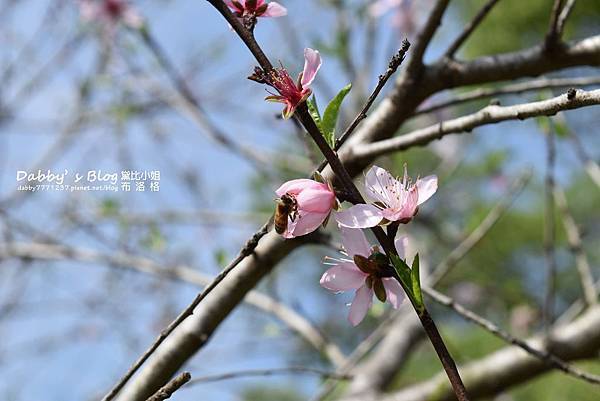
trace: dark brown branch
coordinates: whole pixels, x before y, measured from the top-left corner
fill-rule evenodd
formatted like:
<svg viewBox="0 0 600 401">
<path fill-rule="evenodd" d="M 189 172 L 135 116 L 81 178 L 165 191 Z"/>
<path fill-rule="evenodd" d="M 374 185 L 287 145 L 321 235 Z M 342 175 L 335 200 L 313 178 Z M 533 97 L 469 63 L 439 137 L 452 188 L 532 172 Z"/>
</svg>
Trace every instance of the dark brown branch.
<svg viewBox="0 0 600 401">
<path fill-rule="evenodd" d="M 560 13 L 557 23 L 557 35 L 559 39 L 561 38 L 564 31 L 564 29 L 566 22 L 572 11 L 574 7 L 576 0 L 568 0 L 567 2 Z"/>
<path fill-rule="evenodd" d="M 485 18 L 487 15 L 498 2 L 500 0 L 489 0 L 480 10 L 469 24 L 457 38 L 450 46 L 446 52 L 445 57 L 449 58 L 453 58 L 456 52 L 464 43 Z"/>
</svg>

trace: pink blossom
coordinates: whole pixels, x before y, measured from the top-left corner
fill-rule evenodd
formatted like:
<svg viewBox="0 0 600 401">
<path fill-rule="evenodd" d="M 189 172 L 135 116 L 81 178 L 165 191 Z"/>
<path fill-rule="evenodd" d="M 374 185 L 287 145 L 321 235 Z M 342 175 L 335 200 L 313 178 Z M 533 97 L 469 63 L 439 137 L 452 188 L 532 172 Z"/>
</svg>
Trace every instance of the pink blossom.
<svg viewBox="0 0 600 401">
<path fill-rule="evenodd" d="M 118 23 L 122 23 L 131 28 L 138 29 L 142 27 L 143 23 L 143 19 L 134 7 L 129 4 L 126 0 L 80 0 L 79 3 L 81 16 L 84 21 L 94 21 L 103 24 L 109 31 L 113 31 Z"/>
<path fill-rule="evenodd" d="M 299 76 L 297 82 L 293 80 L 286 69 L 282 67 L 272 70 L 266 82 L 276 89 L 280 95 L 267 96 L 266 100 L 269 101 L 284 103 L 285 107 L 282 113 L 284 119 L 290 118 L 294 113 L 298 105 L 305 101 L 313 92 L 309 87 L 315 78 L 322 63 L 319 52 L 309 48 L 304 49 L 305 62 L 303 71 Z"/>
<path fill-rule="evenodd" d="M 368 172 L 366 176 L 365 188 L 368 195 L 375 200 L 375 204 L 359 204 L 341 212 L 336 213 L 336 219 L 340 225 L 352 228 L 366 228 L 395 221 L 402 223 L 408 223 L 418 211 L 418 206 L 427 200 L 436 192 L 438 184 L 437 177 L 433 175 L 418 180 L 413 184 L 407 176 L 406 165 L 404 169 L 404 176 L 402 180 L 396 179 L 386 170 L 374 165 Z"/>
<path fill-rule="evenodd" d="M 286 238 L 292 238 L 305 235 L 316 230 L 327 218 L 336 204 L 336 199 L 335 194 L 327 184 L 308 179 L 295 179 L 285 183 L 275 191 L 281 200 L 284 197 L 291 200 L 293 206 L 291 211 L 287 217 L 287 225 L 281 234 Z"/>
<path fill-rule="evenodd" d="M 333 267 L 327 270 L 320 279 L 320 284 L 325 288 L 334 292 L 341 292 L 355 290 L 355 295 L 351 305 L 348 320 L 354 327 L 362 321 L 372 304 L 374 294 L 382 302 L 389 301 L 393 308 L 399 308 L 404 298 L 404 293 L 401 286 L 396 279 L 387 275 L 385 271 L 378 265 L 377 260 L 380 256 L 386 257 L 378 252 L 376 247 L 370 247 L 362 230 L 348 228 L 340 226 L 342 237 L 342 243 L 345 251 L 341 259 L 326 258 Z M 395 242 L 397 253 L 404 260 L 404 251 L 407 239 L 406 237 L 399 237 Z"/>
<path fill-rule="evenodd" d="M 279 17 L 287 15 L 287 9 L 278 3 L 273 1 L 267 4 L 265 0 L 226 0 L 225 2 L 230 9 L 238 18 L 242 18 L 246 16 L 261 17 Z"/>
</svg>

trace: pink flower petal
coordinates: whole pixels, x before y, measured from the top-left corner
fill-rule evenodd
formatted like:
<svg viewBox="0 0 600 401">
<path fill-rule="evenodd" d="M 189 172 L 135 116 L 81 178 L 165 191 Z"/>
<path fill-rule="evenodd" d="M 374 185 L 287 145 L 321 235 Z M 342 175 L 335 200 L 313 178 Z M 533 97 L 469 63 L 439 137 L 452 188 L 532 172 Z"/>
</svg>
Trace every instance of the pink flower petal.
<svg viewBox="0 0 600 401">
<path fill-rule="evenodd" d="M 418 205 L 422 204 L 427 200 L 437 191 L 438 185 L 438 179 L 436 175 L 431 175 L 421 179 L 417 180 L 416 185 L 418 189 Z"/>
<path fill-rule="evenodd" d="M 290 234 L 294 237 L 297 237 L 305 235 L 314 231 L 323 223 L 329 213 L 320 213 L 306 212 L 300 211 L 298 216 L 296 216 L 296 223 L 292 233 Z"/>
<path fill-rule="evenodd" d="M 301 83 L 302 87 L 305 88 L 309 86 L 313 81 L 317 73 L 320 68 L 322 63 L 320 55 L 318 51 L 308 48 L 304 50 L 305 63 L 302 76 Z"/>
<path fill-rule="evenodd" d="M 406 236 L 401 236 L 396 238 L 394 242 L 396 250 L 396 251 L 401 259 L 405 259 L 406 255 L 405 257 L 406 250 L 408 246 L 408 237 Z"/>
<path fill-rule="evenodd" d="M 313 180 L 307 179 L 295 179 L 286 182 L 279 187 L 275 192 L 278 196 L 282 196 L 286 193 L 290 193 L 295 195 L 299 194 L 302 190 L 307 189 L 328 189 L 327 185 Z"/>
<path fill-rule="evenodd" d="M 328 187 L 316 189 L 310 188 L 302 190 L 296 197 L 299 209 L 306 211 L 306 212 L 327 213 L 332 209 L 335 196 L 333 192 L 329 190 Z"/>
<path fill-rule="evenodd" d="M 350 257 L 352 258 L 356 255 L 360 255 L 366 257 L 370 256 L 370 247 L 364 234 L 362 230 L 358 229 L 348 228 L 343 226 L 339 226 L 341 232 L 342 238 L 342 243 L 344 248 Z"/>
<path fill-rule="evenodd" d="M 350 228 L 368 228 L 373 227 L 380 223 L 383 217 L 381 210 L 372 205 L 364 204 L 353 205 L 351 208 L 342 211 L 335 214 L 336 221 L 342 226 Z"/>
<path fill-rule="evenodd" d="M 401 305 L 404 300 L 404 292 L 401 286 L 396 279 L 392 278 L 383 278 L 383 284 L 386 291 L 387 299 L 390 303 L 394 309 L 398 309 Z"/>
<path fill-rule="evenodd" d="M 372 290 L 365 286 L 361 286 L 357 291 L 351 306 L 350 312 L 348 318 L 349 322 L 354 326 L 356 326 L 363 320 L 372 304 L 373 290 Z"/>
<path fill-rule="evenodd" d="M 287 9 L 278 3 L 276 2 L 270 2 L 268 5 L 267 10 L 260 16 L 265 17 L 281 17 L 287 15 Z"/>
<path fill-rule="evenodd" d="M 358 289 L 360 287 L 364 284 L 366 276 L 367 275 L 362 272 L 351 262 L 344 262 L 327 270 L 320 279 L 320 285 L 331 291 L 338 292 Z"/>
<path fill-rule="evenodd" d="M 397 181 L 386 169 L 373 165 L 366 174 L 365 183 L 365 188 L 368 194 L 371 198 L 390 206 L 392 205 L 393 201 L 397 196 L 390 193 L 392 189 L 396 191 Z"/>
</svg>

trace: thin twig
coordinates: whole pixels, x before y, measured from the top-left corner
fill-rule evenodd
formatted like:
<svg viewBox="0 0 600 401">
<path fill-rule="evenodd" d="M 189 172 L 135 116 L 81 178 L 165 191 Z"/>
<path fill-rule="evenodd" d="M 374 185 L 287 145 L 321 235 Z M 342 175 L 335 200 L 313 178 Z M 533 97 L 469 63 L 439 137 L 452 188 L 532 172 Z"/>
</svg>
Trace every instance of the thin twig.
<svg viewBox="0 0 600 401">
<path fill-rule="evenodd" d="M 230 138 L 217 127 L 210 119 L 203 110 L 199 101 L 185 80 L 183 79 L 178 71 L 158 42 L 150 32 L 149 28 L 145 27 L 139 31 L 142 41 L 154 56 L 165 73 L 172 83 L 180 97 L 179 101 L 175 105 L 187 112 L 195 123 L 204 130 L 211 139 L 222 146 L 246 160 L 256 167 L 260 172 L 265 173 L 265 167 L 268 161 L 261 156 L 259 152 L 237 142 Z"/>
<path fill-rule="evenodd" d="M 89 263 L 98 263 L 130 270 L 163 278 L 172 279 L 202 287 L 211 283 L 212 279 L 208 276 L 201 273 L 195 268 L 184 265 L 163 265 L 150 259 L 121 252 L 103 253 L 88 249 L 64 245 L 51 238 L 44 237 L 43 241 L 51 243 L 42 243 L 0 242 L 0 260 L 11 258 L 18 258 L 22 260 L 33 260 L 50 261 L 71 260 Z M 272 315 L 295 332 L 318 351 L 323 353 L 335 366 L 341 366 L 346 360 L 344 354 L 337 345 L 330 341 L 308 320 L 298 313 L 260 291 L 250 290 L 244 299 L 247 304 Z M 7 219 L 11 225 L 22 224 L 17 221 L 13 222 L 8 214 L 0 210 L 0 217 Z M 30 232 L 29 227 L 15 226 L 21 231 Z"/>
<path fill-rule="evenodd" d="M 341 374 L 320 369 L 300 366 L 290 366 L 290 367 L 263 369 L 251 369 L 211 375 L 196 378 L 188 383 L 188 387 L 192 385 L 218 381 L 249 377 L 259 377 L 279 375 L 300 374 L 313 374 L 325 379 L 340 380 L 351 380 L 352 376 L 345 374 Z"/>
<path fill-rule="evenodd" d="M 418 70 L 422 68 L 424 55 L 433 37 L 441 23 L 443 17 L 448 6 L 450 0 L 437 0 L 436 4 L 433 7 L 425 24 L 418 34 L 416 39 L 414 48 L 407 66 L 407 74 L 414 76 L 417 75 Z"/>
<path fill-rule="evenodd" d="M 578 135 L 574 131 L 569 131 L 569 137 L 571 140 L 577 156 L 583 165 L 586 172 L 593 182 L 600 188 L 600 166 L 588 155 L 586 150 Z"/>
<path fill-rule="evenodd" d="M 358 126 L 367 116 L 369 110 L 385 85 L 389 79 L 397 70 L 404 60 L 407 52 L 411 44 L 406 40 L 403 40 L 402 45 L 398 52 L 392 57 L 384 74 L 380 75 L 378 79 L 378 83 L 360 112 L 354 119 L 341 136 L 335 142 L 334 150 L 338 151 L 341 147 L 352 134 Z M 327 164 L 327 160 L 325 158 L 318 167 L 317 171 L 321 172 Z"/>
<path fill-rule="evenodd" d="M 600 85 L 600 77 L 594 76 L 595 77 L 573 78 L 543 78 L 509 85 L 499 88 L 482 88 L 459 94 L 454 98 L 425 107 L 416 111 L 412 116 L 416 116 L 430 113 L 445 108 L 477 100 L 503 95 L 519 94 L 534 91 L 545 89 L 566 89 L 574 87 L 580 87 Z"/>
<path fill-rule="evenodd" d="M 562 37 L 566 23 L 566 22 L 572 11 L 574 7 L 576 0 L 569 0 L 563 8 L 558 18 L 556 30 L 557 31 L 557 35 L 559 39 Z"/>
<path fill-rule="evenodd" d="M 546 330 L 549 330 L 554 320 L 554 309 L 556 290 L 556 280 L 557 268 L 555 250 L 556 237 L 555 222 L 555 209 L 554 200 L 555 174 L 556 152 L 555 135 L 552 129 L 545 130 L 546 142 L 546 163 L 545 186 L 544 228 L 543 237 L 544 255 L 546 263 L 546 290 L 543 311 L 543 319 Z"/>
<path fill-rule="evenodd" d="M 444 56 L 450 59 L 454 58 L 456 52 L 464 43 L 485 18 L 487 15 L 498 2 L 500 0 L 489 0 L 480 10 L 469 24 L 450 46 L 446 52 Z"/>
<path fill-rule="evenodd" d="M 172 395 L 184 385 L 190 381 L 191 377 L 190 372 L 184 372 L 177 376 L 160 389 L 153 395 L 145 401 L 163 401 L 170 398 Z"/>
<path fill-rule="evenodd" d="M 561 213 L 563 223 L 570 248 L 575 257 L 576 265 L 580 279 L 585 301 L 588 306 L 598 303 L 596 290 L 594 284 L 594 280 L 588 260 L 583 248 L 579 229 L 574 219 L 569 210 L 565 193 L 561 187 L 556 185 L 554 189 L 554 199 L 558 208 Z"/>
<path fill-rule="evenodd" d="M 262 237 L 268 233 L 270 225 L 270 221 L 262 226 L 244 245 L 235 259 L 219 273 L 209 285 L 200 293 L 196 297 L 167 327 L 163 330 L 152 344 L 142 355 L 129 369 L 126 373 L 109 392 L 109 393 L 102 398 L 102 401 L 108 401 L 113 399 L 135 373 L 163 342 L 188 316 L 192 315 L 193 311 L 208 294 L 246 257 L 252 254 Z"/>
<path fill-rule="evenodd" d="M 528 343 L 513 336 L 490 321 L 469 310 L 457 303 L 451 298 L 429 287 L 423 288 L 424 293 L 440 304 L 450 308 L 466 319 L 474 323 L 503 340 L 521 348 L 530 354 L 551 366 L 569 375 L 593 384 L 600 384 L 600 376 L 590 374 L 572 366 L 548 351 L 536 349 L 529 345 Z"/>
<path fill-rule="evenodd" d="M 527 184 L 531 178 L 532 174 L 532 170 L 527 170 L 511 184 L 508 191 L 503 197 L 490 211 L 483 220 L 457 247 L 453 249 L 443 261 L 438 264 L 438 265 L 429 276 L 425 278 L 426 283 L 431 286 L 436 286 L 465 255 L 478 244 L 504 214 L 512 204 L 516 198 Z"/>
<path fill-rule="evenodd" d="M 551 15 L 549 26 L 545 41 L 545 46 L 546 50 L 551 50 L 556 47 L 559 41 L 558 28 L 558 23 L 560 14 L 564 4 L 565 0 L 554 0 Z"/>
</svg>

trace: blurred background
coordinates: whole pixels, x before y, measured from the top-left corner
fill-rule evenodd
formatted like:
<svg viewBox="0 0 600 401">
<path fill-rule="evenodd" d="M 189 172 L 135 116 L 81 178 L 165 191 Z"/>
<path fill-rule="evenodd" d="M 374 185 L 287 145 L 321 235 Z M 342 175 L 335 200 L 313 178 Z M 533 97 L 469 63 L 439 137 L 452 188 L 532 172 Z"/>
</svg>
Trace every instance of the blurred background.
<svg viewBox="0 0 600 401">
<path fill-rule="evenodd" d="M 169 269 L 184 265 L 208 278 L 215 276 L 272 213 L 274 190 L 286 179 L 304 177 L 321 160 L 308 140 L 292 123 L 280 120 L 280 107 L 263 101 L 265 89 L 246 78 L 256 63 L 208 2 L 193 0 L 139 0 L 132 3 L 147 22 L 149 39 L 120 23 L 108 30 L 105 23 L 81 20 L 78 3 L 66 0 L 0 0 L 0 337 L 0 396 L 6 401 L 94 400 L 104 394 L 200 289 L 195 284 L 169 278 Z M 439 289 L 522 338 L 541 330 L 546 286 L 544 238 L 547 171 L 552 171 L 582 238 L 582 245 L 595 279 L 599 279 L 600 187 L 589 177 L 590 161 L 600 159 L 599 109 L 591 107 L 552 117 L 484 126 L 470 134 L 450 136 L 431 145 L 379 159 L 376 163 L 399 175 L 405 162 L 412 176 L 438 174 L 441 188 L 410 226 L 410 234 L 426 265 L 433 269 L 503 201 L 507 203 L 497 221 L 439 285 Z M 256 37 L 272 60 L 280 60 L 294 76 L 302 69 L 304 46 L 320 50 L 324 62 L 313 89 L 321 108 L 348 82 L 354 87 L 344 104 L 338 127 L 345 127 L 363 103 L 405 36 L 412 40 L 432 4 L 427 0 L 386 7 L 384 1 L 280 0 L 290 13 L 287 17 L 259 21 Z M 296 365 L 329 370 L 329 361 L 270 314 L 245 303 L 229 317 L 212 340 L 186 367 L 195 378 L 219 373 Z M 309 246 L 291 255 L 257 288 L 313 323 L 345 353 L 349 353 L 389 314 L 388 306 L 376 302 L 367 319 L 355 329 L 345 319 L 351 294 L 333 295 L 319 286 L 323 256 L 338 253 L 330 246 Z M 550 0 L 502 0 L 458 54 L 464 59 L 516 50 L 541 42 L 548 25 Z M 317 393 L 324 380 L 312 374 L 243 378 L 185 386 L 172 400 L 304 400 Z M 120 189 L 19 191 L 16 171 L 67 172 L 66 184 L 78 173 L 121 174 L 126 171 L 148 172 L 143 188 Z M 497 338 L 434 305 L 431 310 L 458 362 L 473 360 L 505 345 Z M 506 391 L 501 400 L 598 400 L 598 388 L 556 372 Z M 555 258 L 557 269 L 555 312 L 558 317 L 582 296 L 575 258 L 564 231 L 563 214 L 557 206 L 551 214 L 556 227 Z M 480 0 L 454 0 L 425 60 L 438 58 L 484 2 Z M 423 380 L 440 370 L 429 344 L 422 343 L 397 376 L 392 388 Z M 567 40 L 597 34 L 600 2 L 578 1 L 566 28 Z M 490 102 L 486 99 L 418 115 L 402 128 L 403 132 L 476 111 Z M 530 101 L 565 92 L 544 91 L 501 97 L 502 105 Z M 178 75 L 192 91 L 201 106 L 195 110 L 178 92 L 173 77 Z M 577 68 L 549 75 L 555 77 L 597 77 L 593 68 Z M 599 359 L 577 364 L 588 371 L 600 373 Z M 424 107 L 454 96 L 450 91 L 427 100 Z M 548 136 L 555 145 L 555 161 L 548 157 Z M 131 266 L 142 260 L 153 265 L 144 271 Z M 330 224 L 333 245 L 340 242 Z"/>
</svg>

